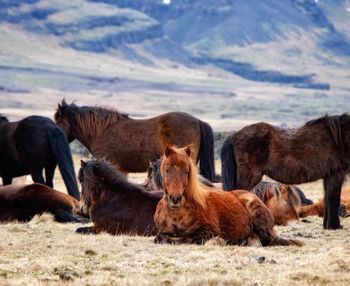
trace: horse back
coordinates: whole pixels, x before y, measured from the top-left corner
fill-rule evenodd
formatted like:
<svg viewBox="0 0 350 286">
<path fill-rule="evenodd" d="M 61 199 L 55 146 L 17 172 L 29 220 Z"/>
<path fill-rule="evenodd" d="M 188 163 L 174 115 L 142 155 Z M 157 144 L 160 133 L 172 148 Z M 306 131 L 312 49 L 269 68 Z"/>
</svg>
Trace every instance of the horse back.
<svg viewBox="0 0 350 286">
<path fill-rule="evenodd" d="M 53 212 L 59 209 L 66 211 L 70 213 L 75 213 L 79 205 L 78 201 L 72 197 L 64 193 L 55 190 L 47 186 L 37 183 L 33 183 L 35 184 L 28 185 L 23 188 L 12 197 L 12 201 L 18 208 L 34 210 L 41 211 L 49 211 Z"/>
<path fill-rule="evenodd" d="M 171 145 L 182 147 L 189 145 L 193 145 L 193 154 L 195 161 L 198 155 L 200 142 L 200 121 L 194 117 L 188 114 L 179 112 L 172 112 L 147 119 L 140 119 L 124 118 L 109 126 L 97 140 L 93 144 L 91 152 L 98 157 L 103 157 L 107 159 L 117 166 L 119 170 L 129 172 L 142 172 L 147 170 L 150 161 L 155 161 L 163 155 L 166 146 Z"/>
<path fill-rule="evenodd" d="M 50 212 L 55 214 L 59 209 L 71 213 L 75 213 L 78 209 L 80 203 L 73 198 L 65 194 L 52 189 L 44 185 L 34 183 L 30 185 L 9 185 L 0 188 L 0 221 L 14 220 L 27 221 L 31 219 L 34 215 L 43 213 L 44 212 Z"/>
<path fill-rule="evenodd" d="M 218 223 L 221 231 L 220 232 L 224 235 L 223 239 L 230 241 L 230 243 L 239 243 L 244 239 L 248 237 L 252 230 L 252 222 L 251 217 L 247 209 L 244 204 L 237 195 L 236 191 L 232 192 L 226 192 L 219 190 L 209 190 L 207 198 L 207 216 L 212 224 Z"/>
</svg>

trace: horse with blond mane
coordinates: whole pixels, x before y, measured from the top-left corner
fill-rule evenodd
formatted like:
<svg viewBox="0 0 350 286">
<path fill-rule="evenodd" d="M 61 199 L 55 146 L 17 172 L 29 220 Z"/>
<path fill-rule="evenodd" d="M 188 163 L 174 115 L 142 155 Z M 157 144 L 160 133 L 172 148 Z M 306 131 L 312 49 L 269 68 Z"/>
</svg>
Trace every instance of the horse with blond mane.
<svg viewBox="0 0 350 286">
<path fill-rule="evenodd" d="M 214 188 L 207 187 L 200 183 L 197 177 L 197 170 L 191 159 L 191 149 L 188 147 L 180 149 L 168 146 L 165 150 L 165 156 L 161 165 L 161 172 L 164 182 L 164 195 L 158 204 L 154 218 L 158 233 L 155 239 L 156 243 L 169 242 L 188 242 L 198 244 L 202 244 L 214 237 L 219 237 L 229 244 L 245 244 L 254 239 L 258 239 L 263 246 L 282 245 L 303 245 L 300 241 L 282 238 L 277 235 L 274 229 L 274 220 L 269 210 L 261 200 L 255 194 L 241 190 L 237 190 L 233 192 L 227 192 Z"/>
<path fill-rule="evenodd" d="M 251 191 L 261 199 L 270 210 L 274 218 L 275 225 L 287 225 L 289 221 L 299 220 L 299 215 L 298 215 L 301 206 L 313 204 L 311 200 L 307 199 L 304 193 L 298 187 L 291 185 L 286 185 L 276 182 L 261 181 L 259 184 L 254 187 Z M 150 191 L 163 191 L 163 180 L 160 169 L 162 159 L 159 159 L 155 162 L 151 162 L 147 172 L 147 177 L 143 185 Z M 221 183 L 212 183 L 200 175 L 199 174 L 198 180 L 205 185 L 211 188 L 222 188 Z"/>
</svg>

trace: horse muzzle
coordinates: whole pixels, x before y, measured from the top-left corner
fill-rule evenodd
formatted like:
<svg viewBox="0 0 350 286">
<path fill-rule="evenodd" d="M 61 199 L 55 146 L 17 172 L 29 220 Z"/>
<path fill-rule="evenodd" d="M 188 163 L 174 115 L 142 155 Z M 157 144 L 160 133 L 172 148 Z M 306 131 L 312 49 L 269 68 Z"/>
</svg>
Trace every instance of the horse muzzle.
<svg viewBox="0 0 350 286">
<path fill-rule="evenodd" d="M 181 206 L 182 196 L 183 195 L 169 195 L 169 204 L 171 208 L 177 208 Z"/>
</svg>

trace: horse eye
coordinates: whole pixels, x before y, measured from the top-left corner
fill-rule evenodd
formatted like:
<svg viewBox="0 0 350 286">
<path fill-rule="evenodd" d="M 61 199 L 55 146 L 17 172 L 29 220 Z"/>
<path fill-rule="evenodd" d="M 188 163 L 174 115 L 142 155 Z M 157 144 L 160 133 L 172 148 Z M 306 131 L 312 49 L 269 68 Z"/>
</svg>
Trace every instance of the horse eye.
<svg viewBox="0 0 350 286">
<path fill-rule="evenodd" d="M 166 168 L 166 173 L 168 174 L 170 172 L 170 168 Z"/>
</svg>

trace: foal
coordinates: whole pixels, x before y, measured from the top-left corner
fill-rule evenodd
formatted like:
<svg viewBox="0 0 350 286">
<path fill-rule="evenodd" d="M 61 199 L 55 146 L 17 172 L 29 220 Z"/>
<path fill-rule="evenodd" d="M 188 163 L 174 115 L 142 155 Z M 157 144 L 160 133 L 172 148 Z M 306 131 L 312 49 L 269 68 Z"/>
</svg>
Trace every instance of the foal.
<svg viewBox="0 0 350 286">
<path fill-rule="evenodd" d="M 83 208 L 89 215 L 91 220 L 95 225 L 92 227 L 77 228 L 77 232 L 82 233 L 98 233 L 104 231 L 113 234 L 126 234 L 149 235 L 154 235 L 156 230 L 153 217 L 156 206 L 162 196 L 163 192 L 147 192 L 142 186 L 129 182 L 126 177 L 107 161 L 101 160 L 92 160 L 85 162 L 81 161 L 81 168 L 79 172 L 79 180 L 82 186 L 82 196 Z"/>
<path fill-rule="evenodd" d="M 191 151 L 189 147 L 179 149 L 167 146 L 161 167 L 161 171 L 164 182 L 164 196 L 158 204 L 154 218 L 158 231 L 155 242 L 172 242 L 176 241 L 202 244 L 214 237 L 218 236 L 224 239 L 228 244 L 241 244 L 252 238 L 257 236 L 263 246 L 276 245 L 303 245 L 300 241 L 285 239 L 278 237 L 274 229 L 274 220 L 269 210 L 257 196 L 249 192 L 243 191 L 225 192 L 215 188 L 207 188 L 198 181 L 196 169 L 190 157 Z"/>
</svg>

